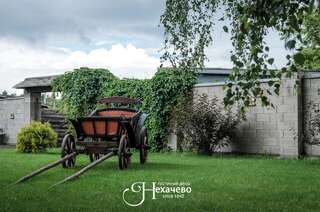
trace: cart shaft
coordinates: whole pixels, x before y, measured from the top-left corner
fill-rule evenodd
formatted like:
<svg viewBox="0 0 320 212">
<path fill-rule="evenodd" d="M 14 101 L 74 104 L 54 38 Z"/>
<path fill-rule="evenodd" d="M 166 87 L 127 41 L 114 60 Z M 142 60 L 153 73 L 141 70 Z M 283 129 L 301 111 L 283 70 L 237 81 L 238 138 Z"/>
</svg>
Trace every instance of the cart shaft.
<svg viewBox="0 0 320 212">
<path fill-rule="evenodd" d="M 115 152 L 111 152 L 107 154 L 95 161 L 91 163 L 85 167 L 81 169 L 81 170 L 74 174 L 55 184 L 50 187 L 51 188 L 53 187 L 61 184 L 71 180 L 77 177 L 78 177 L 90 169 L 94 167 L 105 160 L 113 156 L 114 154 L 115 156 Z"/>
<path fill-rule="evenodd" d="M 58 160 L 43 167 L 21 178 L 13 184 L 17 184 L 25 181 L 40 174 L 41 173 L 58 165 L 62 163 L 72 157 L 76 155 L 78 153 L 74 152 L 70 154 L 69 154 Z"/>
</svg>

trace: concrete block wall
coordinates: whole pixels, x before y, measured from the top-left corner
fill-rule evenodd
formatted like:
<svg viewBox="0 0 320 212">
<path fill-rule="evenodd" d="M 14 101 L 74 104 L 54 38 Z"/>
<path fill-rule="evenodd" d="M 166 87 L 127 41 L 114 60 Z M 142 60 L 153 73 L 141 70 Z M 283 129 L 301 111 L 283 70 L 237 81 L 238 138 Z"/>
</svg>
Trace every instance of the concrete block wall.
<svg viewBox="0 0 320 212">
<path fill-rule="evenodd" d="M 303 94 L 303 104 L 304 120 L 303 124 L 304 130 L 304 153 L 308 155 L 312 155 L 316 156 L 320 155 L 320 145 L 311 145 L 307 143 L 311 141 L 311 137 L 309 129 L 308 131 L 309 126 L 309 122 L 311 117 L 320 112 L 320 78 L 314 77 L 305 77 L 303 80 L 302 84 Z"/>
<path fill-rule="evenodd" d="M 4 129 L 6 136 L 5 142 L 9 144 L 16 144 L 16 140 L 19 130 L 27 124 L 34 120 L 41 121 L 41 92 L 25 89 L 23 97 L 0 99 L 0 128 Z"/>
<path fill-rule="evenodd" d="M 25 119 L 25 102 L 23 97 L 18 97 L 16 98 L 0 99 L 0 128 L 3 128 L 5 133 L 6 133 L 6 142 L 9 144 L 15 144 L 16 142 L 16 138 L 17 134 L 22 127 L 27 123 Z"/>
<path fill-rule="evenodd" d="M 296 76 L 292 79 L 283 79 L 281 82 L 280 93 L 279 97 L 280 101 L 276 107 L 277 111 L 276 110 L 277 117 L 279 137 L 280 151 L 280 155 L 285 157 L 298 156 L 302 153 L 303 132 L 302 123 L 303 118 L 302 109 L 302 95 L 301 88 L 294 89 L 296 84 L 301 84 L 301 78 Z"/>
<path fill-rule="evenodd" d="M 291 79 L 284 79 L 281 83 L 281 87 L 280 96 L 273 95 L 270 98 L 275 106 L 275 108 L 262 107 L 258 101 L 257 106 L 249 108 L 246 116 L 247 120 L 241 122 L 237 128 L 235 142 L 231 144 L 229 150 L 234 152 L 249 153 L 277 154 L 286 157 L 296 157 L 301 153 L 302 139 L 301 134 L 302 126 L 301 122 L 302 116 L 302 104 L 300 92 L 295 92 L 294 86 L 296 81 L 300 80 L 297 76 Z M 207 94 L 209 98 L 218 97 L 222 105 L 222 100 L 225 94 L 224 90 L 222 88 L 224 83 L 212 83 L 210 84 L 199 84 L 194 87 L 194 95 Z M 267 82 L 263 82 L 262 86 L 267 86 Z"/>
</svg>

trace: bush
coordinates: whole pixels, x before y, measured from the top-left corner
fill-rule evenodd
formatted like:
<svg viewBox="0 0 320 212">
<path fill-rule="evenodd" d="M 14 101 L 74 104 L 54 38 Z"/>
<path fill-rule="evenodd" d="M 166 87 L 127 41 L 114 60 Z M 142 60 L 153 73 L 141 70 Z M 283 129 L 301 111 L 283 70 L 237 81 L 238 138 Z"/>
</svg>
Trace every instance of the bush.
<svg viewBox="0 0 320 212">
<path fill-rule="evenodd" d="M 56 143 L 57 139 L 57 134 L 51 127 L 49 123 L 46 123 L 36 122 L 35 121 L 21 129 L 17 137 L 17 144 L 16 149 L 20 152 L 36 152 L 45 151 L 47 147 L 54 147 Z"/>
<path fill-rule="evenodd" d="M 198 154 L 203 154 L 210 155 L 218 148 L 228 145 L 231 141 L 233 132 L 240 119 L 238 115 L 234 115 L 230 110 L 224 110 L 222 106 L 220 106 L 217 98 L 214 98 L 210 101 L 206 95 L 201 95 L 192 105 L 192 96 L 190 93 L 189 97 L 183 97 L 178 106 L 176 107 L 173 119 L 180 142 L 180 146 L 181 150 L 196 150 Z"/>
</svg>

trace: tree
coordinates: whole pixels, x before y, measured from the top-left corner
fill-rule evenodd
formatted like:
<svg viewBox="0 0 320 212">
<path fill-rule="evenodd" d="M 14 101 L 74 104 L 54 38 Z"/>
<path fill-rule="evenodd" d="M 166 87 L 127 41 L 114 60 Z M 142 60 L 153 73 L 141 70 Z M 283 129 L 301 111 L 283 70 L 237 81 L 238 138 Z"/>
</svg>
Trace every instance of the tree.
<svg viewBox="0 0 320 212">
<path fill-rule="evenodd" d="M 310 15 L 306 16 L 304 23 L 304 26 L 302 31 L 305 43 L 304 41 L 303 47 L 301 53 L 304 55 L 305 59 L 304 63 L 300 67 L 307 70 L 320 70 L 320 11 L 318 10 L 314 10 Z"/>
<path fill-rule="evenodd" d="M 16 97 L 16 94 L 14 93 L 9 94 L 6 90 L 3 90 L 1 94 L 0 95 L 0 96 L 7 97 Z"/>
<path fill-rule="evenodd" d="M 284 74 L 290 76 L 293 72 L 297 71 L 297 66 L 304 63 L 304 55 L 299 51 L 298 44 L 303 42 L 301 34 L 304 18 L 306 15 L 311 13 L 320 3 L 316 4 L 314 0 L 298 0 L 294 1 L 290 0 L 166 0 L 166 6 L 164 14 L 161 17 L 161 22 L 165 30 L 165 43 L 162 61 L 170 61 L 174 67 L 179 67 L 183 70 L 190 70 L 191 67 L 199 69 L 203 68 L 204 60 L 206 59 L 205 50 L 213 41 L 212 33 L 215 22 L 215 16 L 218 9 L 224 12 L 219 21 L 227 20 L 231 22 L 230 26 L 223 26 L 223 30 L 227 33 L 231 33 L 232 44 L 234 48 L 232 52 L 231 60 L 234 65 L 233 70 L 226 87 L 226 95 L 223 102 L 228 105 L 238 102 L 241 106 L 242 111 L 250 105 L 255 104 L 257 99 L 260 99 L 263 105 L 271 105 L 267 95 L 273 92 L 279 95 L 280 81 L 276 80 L 269 83 L 269 87 L 265 92 L 261 87 L 259 77 L 269 74 L 273 78 L 281 79 Z M 274 29 L 278 31 L 285 42 L 286 48 L 297 51 L 293 56 L 287 55 L 288 62 L 286 67 L 284 67 L 280 70 L 269 70 L 269 66 L 273 65 L 274 59 L 269 56 L 269 48 L 265 40 L 266 35 L 270 29 Z"/>
</svg>

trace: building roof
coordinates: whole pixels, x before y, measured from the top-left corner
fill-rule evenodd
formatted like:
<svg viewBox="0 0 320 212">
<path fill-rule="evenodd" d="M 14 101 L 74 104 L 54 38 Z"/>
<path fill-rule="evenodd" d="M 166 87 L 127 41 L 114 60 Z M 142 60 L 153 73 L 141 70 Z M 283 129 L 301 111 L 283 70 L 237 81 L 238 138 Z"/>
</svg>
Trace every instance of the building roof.
<svg viewBox="0 0 320 212">
<path fill-rule="evenodd" d="M 13 87 L 13 88 L 20 89 L 30 88 L 43 87 L 51 87 L 51 83 L 53 79 L 57 78 L 60 75 L 50 75 L 52 76 L 47 76 L 37 77 L 27 78 L 23 80 L 23 81 L 19 83 L 14 86 Z"/>
<path fill-rule="evenodd" d="M 42 88 L 44 87 L 51 88 L 51 84 L 53 79 L 54 79 L 61 75 L 50 75 L 52 76 L 33 77 L 24 79 L 23 81 L 15 85 L 13 88 L 19 89 L 34 88 Z M 204 77 L 207 77 L 208 75 L 215 76 L 219 77 L 219 76 L 223 77 L 227 77 L 232 71 L 232 69 L 226 68 L 206 68 L 203 70 L 199 72 L 201 73 L 198 73 Z M 308 78 L 320 77 L 320 72 L 312 71 L 308 72 L 305 72 L 305 77 Z"/>
<path fill-rule="evenodd" d="M 320 70 L 318 71 L 312 71 L 304 72 L 304 78 L 320 78 Z"/>
<path fill-rule="evenodd" d="M 226 68 L 204 68 L 204 70 L 200 71 L 200 74 L 205 75 L 229 75 L 232 71 L 232 69 Z"/>
<path fill-rule="evenodd" d="M 61 75 L 50 75 L 52 76 L 33 77 L 27 78 L 25 79 L 21 82 L 13 86 L 13 88 L 20 89 L 30 88 L 43 87 L 51 87 L 51 83 L 53 79 L 54 79 Z M 207 75 L 229 75 L 231 71 L 231 69 L 217 68 L 205 68 L 204 70 L 200 72 L 200 74 Z"/>
</svg>

